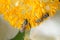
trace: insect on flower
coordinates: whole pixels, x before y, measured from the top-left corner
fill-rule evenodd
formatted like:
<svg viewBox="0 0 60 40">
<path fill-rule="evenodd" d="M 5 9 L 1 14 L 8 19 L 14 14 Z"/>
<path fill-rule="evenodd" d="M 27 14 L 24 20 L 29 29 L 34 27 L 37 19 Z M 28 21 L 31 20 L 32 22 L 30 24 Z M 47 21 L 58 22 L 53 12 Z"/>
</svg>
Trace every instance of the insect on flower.
<svg viewBox="0 0 60 40">
<path fill-rule="evenodd" d="M 44 21 L 44 19 L 48 18 L 49 17 L 50 17 L 55 14 L 57 10 L 60 6 L 57 5 L 60 5 L 60 0 L 47 0 L 49 1 L 45 0 L 0 0 L 0 5 L 1 3 L 0 8 L 0 14 L 3 14 L 5 20 L 9 22 L 10 24 L 11 25 L 16 28 L 20 29 L 22 31 L 26 30 L 24 29 L 29 29 L 35 27 L 40 24 L 40 23 Z M 7 11 L 6 12 L 6 10 L 7 10 Z M 22 26 L 21 27 L 21 25 L 22 25 Z"/>
</svg>

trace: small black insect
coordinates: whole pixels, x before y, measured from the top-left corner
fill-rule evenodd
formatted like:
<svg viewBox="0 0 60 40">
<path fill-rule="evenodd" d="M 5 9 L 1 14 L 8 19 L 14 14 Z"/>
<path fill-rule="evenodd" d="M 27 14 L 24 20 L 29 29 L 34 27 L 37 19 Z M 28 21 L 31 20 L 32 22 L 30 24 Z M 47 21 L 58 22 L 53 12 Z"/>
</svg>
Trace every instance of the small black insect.
<svg viewBox="0 0 60 40">
<path fill-rule="evenodd" d="M 23 24 L 26 25 L 28 24 L 28 20 L 26 18 Z"/>
<path fill-rule="evenodd" d="M 47 12 L 43 17 L 43 18 L 47 18 L 49 15 Z"/>
<path fill-rule="evenodd" d="M 22 25 L 22 27 L 20 31 L 23 32 L 26 28 L 27 23 L 28 25 L 28 21 L 29 20 L 25 19 Z"/>
</svg>

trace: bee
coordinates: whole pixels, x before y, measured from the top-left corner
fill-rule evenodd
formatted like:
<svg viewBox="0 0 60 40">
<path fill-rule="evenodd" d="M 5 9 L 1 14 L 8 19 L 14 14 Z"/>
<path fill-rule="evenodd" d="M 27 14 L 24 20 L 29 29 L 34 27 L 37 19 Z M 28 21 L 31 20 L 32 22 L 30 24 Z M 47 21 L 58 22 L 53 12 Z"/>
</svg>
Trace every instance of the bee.
<svg viewBox="0 0 60 40">
<path fill-rule="evenodd" d="M 41 22 L 48 17 L 49 17 L 49 14 L 47 13 L 43 15 L 42 16 L 41 18 L 36 20 L 36 23 L 40 23 Z"/>
<path fill-rule="evenodd" d="M 43 18 L 45 18 L 49 17 L 49 13 L 45 13 L 47 14 L 43 15 Z"/>
<path fill-rule="evenodd" d="M 31 24 L 27 22 L 29 21 L 26 19 L 25 19 L 22 25 L 22 27 L 20 31 L 21 32 L 25 31 L 26 28 L 28 24 L 29 24 L 29 25 L 31 29 Z"/>
</svg>

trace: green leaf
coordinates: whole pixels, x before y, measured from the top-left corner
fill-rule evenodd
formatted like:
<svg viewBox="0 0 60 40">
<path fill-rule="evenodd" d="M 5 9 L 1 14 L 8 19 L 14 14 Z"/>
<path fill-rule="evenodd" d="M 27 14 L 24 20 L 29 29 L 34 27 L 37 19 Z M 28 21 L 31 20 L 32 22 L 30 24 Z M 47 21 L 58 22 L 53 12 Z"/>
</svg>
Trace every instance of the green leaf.
<svg viewBox="0 0 60 40">
<path fill-rule="evenodd" d="M 24 40 L 25 32 L 24 30 L 24 32 L 20 32 L 12 39 L 10 40 Z"/>
</svg>

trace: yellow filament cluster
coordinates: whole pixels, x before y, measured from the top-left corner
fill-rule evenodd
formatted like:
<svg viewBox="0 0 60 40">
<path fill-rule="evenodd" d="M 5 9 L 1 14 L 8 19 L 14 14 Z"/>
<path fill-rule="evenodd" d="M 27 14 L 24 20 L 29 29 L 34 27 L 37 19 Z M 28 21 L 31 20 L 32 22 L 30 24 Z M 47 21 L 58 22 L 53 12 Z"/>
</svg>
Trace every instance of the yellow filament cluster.
<svg viewBox="0 0 60 40">
<path fill-rule="evenodd" d="M 49 16 L 53 16 L 58 8 L 58 5 L 60 5 L 60 1 L 58 0 L 0 0 L 0 14 L 3 14 L 5 20 L 9 22 L 12 26 L 16 28 L 21 29 L 23 28 L 24 30 L 24 26 L 25 26 L 25 29 L 31 29 L 29 28 L 34 27 L 42 22 L 39 22 L 41 21 L 44 19 L 46 18 L 43 18 L 44 15 L 48 13 Z M 22 26 L 24 22 L 24 20 L 27 20 L 29 22 L 25 25 L 23 26 Z M 36 22 L 39 18 L 40 21 L 38 22 Z M 41 20 L 41 19 L 42 19 L 42 20 Z"/>
</svg>

